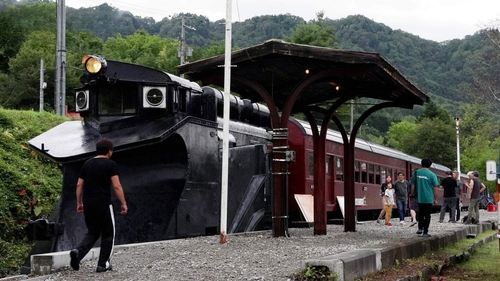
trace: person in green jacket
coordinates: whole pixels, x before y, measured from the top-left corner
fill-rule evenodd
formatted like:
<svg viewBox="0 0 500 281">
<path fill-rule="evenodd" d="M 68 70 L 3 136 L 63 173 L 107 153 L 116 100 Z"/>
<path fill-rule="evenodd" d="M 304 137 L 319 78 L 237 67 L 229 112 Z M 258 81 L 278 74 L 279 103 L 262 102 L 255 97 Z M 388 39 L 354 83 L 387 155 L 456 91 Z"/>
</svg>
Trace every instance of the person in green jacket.
<svg viewBox="0 0 500 281">
<path fill-rule="evenodd" d="M 417 192 L 417 196 L 416 200 L 418 205 L 419 212 L 418 213 L 418 229 L 417 234 L 423 237 L 428 237 L 432 236 L 428 234 L 428 229 L 430 224 L 432 207 L 435 202 L 434 191 L 435 187 L 439 186 L 439 182 L 437 176 L 429 169 L 433 162 L 429 159 L 422 159 L 421 162 L 422 168 L 418 169 L 414 172 L 412 177 L 411 182 L 415 187 Z"/>
</svg>

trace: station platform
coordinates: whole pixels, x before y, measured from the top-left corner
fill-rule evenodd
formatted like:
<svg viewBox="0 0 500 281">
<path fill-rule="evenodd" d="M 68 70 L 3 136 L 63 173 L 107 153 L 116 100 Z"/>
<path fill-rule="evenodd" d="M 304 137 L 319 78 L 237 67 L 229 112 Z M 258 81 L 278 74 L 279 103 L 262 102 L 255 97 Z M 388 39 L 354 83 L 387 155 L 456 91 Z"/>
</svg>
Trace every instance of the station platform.
<svg viewBox="0 0 500 281">
<path fill-rule="evenodd" d="M 351 280 L 393 265 L 395 261 L 419 256 L 429 251 L 438 249 L 459 240 L 464 239 L 470 234 L 477 234 L 492 228 L 498 219 L 497 213 L 491 213 L 481 210 L 481 223 L 477 225 L 466 225 L 459 223 L 438 223 L 438 214 L 433 214 L 429 233 L 433 236 L 429 238 L 418 237 L 416 226 L 410 227 L 408 222 L 400 226 L 395 218 L 392 222 L 395 226 L 389 227 L 370 221 L 357 225 L 357 232 L 344 232 L 342 225 L 328 225 L 327 229 L 328 235 L 314 237 L 312 228 L 289 229 L 289 237 L 273 238 L 270 231 L 230 235 L 228 243 L 222 245 L 218 243 L 218 236 L 208 236 L 137 244 L 119 245 L 115 247 L 112 259 L 113 271 L 102 273 L 95 273 L 96 259 L 99 249 L 95 247 L 82 264 L 80 271 L 74 271 L 69 268 L 69 252 L 63 252 L 32 256 L 32 275 L 21 277 L 17 280 L 175 280 L 292 280 L 294 274 L 311 265 L 327 266 L 338 275 L 339 280 Z"/>
</svg>

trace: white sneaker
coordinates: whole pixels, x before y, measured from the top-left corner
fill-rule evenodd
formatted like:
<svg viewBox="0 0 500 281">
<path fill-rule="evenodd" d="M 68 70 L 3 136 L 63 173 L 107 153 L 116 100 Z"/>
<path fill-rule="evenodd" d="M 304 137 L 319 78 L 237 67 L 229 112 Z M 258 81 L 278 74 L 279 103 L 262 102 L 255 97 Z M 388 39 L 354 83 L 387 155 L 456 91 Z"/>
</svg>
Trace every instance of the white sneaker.
<svg viewBox="0 0 500 281">
<path fill-rule="evenodd" d="M 400 221 L 400 225 L 405 225 L 405 221 Z"/>
</svg>

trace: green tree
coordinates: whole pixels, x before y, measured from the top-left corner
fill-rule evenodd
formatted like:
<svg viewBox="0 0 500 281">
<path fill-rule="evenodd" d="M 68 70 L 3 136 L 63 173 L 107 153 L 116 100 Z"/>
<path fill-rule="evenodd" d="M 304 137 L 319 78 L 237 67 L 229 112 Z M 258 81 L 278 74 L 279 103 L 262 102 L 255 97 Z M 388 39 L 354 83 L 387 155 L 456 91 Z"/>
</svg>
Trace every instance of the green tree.
<svg viewBox="0 0 500 281">
<path fill-rule="evenodd" d="M 434 119 L 425 118 L 420 121 L 415 132 L 415 145 L 407 148 L 408 153 L 421 158 L 430 158 L 435 162 L 450 167 L 456 167 L 455 158 L 455 133 L 454 126 L 447 122 L 436 118 Z"/>
<path fill-rule="evenodd" d="M 299 24 L 288 38 L 289 41 L 295 43 L 303 44 L 326 47 L 333 47 L 335 43 L 335 39 L 334 32 L 333 28 L 325 24 L 323 18 L 324 14 L 321 12 L 317 14 L 316 19 L 304 24 Z"/>
<path fill-rule="evenodd" d="M 19 49 L 24 39 L 24 32 L 22 28 L 16 22 L 15 18 L 5 12 L 0 13 L 0 26 L 2 26 L 2 31 L 0 31 L 0 70 L 6 72 L 8 71 L 8 64 L 10 59 L 15 56 Z"/>
<path fill-rule="evenodd" d="M 408 151 L 416 145 L 416 136 L 418 125 L 413 121 L 407 120 L 403 120 L 396 123 L 391 123 L 387 135 L 387 142 L 386 140 L 387 145 L 396 149 L 403 151 Z"/>
<path fill-rule="evenodd" d="M 0 25 L 2 28 L 0 32 L 0 70 L 5 72 L 8 71 L 8 61 L 16 55 L 25 39 L 27 34 L 34 31 L 49 30 L 55 30 L 55 4 L 44 1 L 35 1 L 37 2 L 14 5 L 7 3 L 0 11 Z"/>
<path fill-rule="evenodd" d="M 3 107 L 14 108 L 34 109 L 38 108 L 39 86 L 39 71 L 40 59 L 44 58 L 45 66 L 45 80 L 47 84 L 45 103 L 45 108 L 51 108 L 53 105 L 53 99 L 55 72 L 55 33 L 46 31 L 37 31 L 29 34 L 20 49 L 15 58 L 10 61 L 10 73 L 7 78 L 0 79 L 0 103 Z M 79 85 L 79 77 L 82 75 L 81 58 L 89 52 L 94 53 L 101 53 L 102 42 L 94 35 L 87 33 L 77 33 L 67 32 L 66 90 L 68 103 L 72 105 L 73 90 Z"/>
<path fill-rule="evenodd" d="M 451 118 L 447 111 L 443 108 L 439 106 L 435 103 L 433 101 L 429 101 L 424 107 L 424 111 L 419 117 L 420 120 L 428 118 L 429 119 L 438 119 L 444 122 L 451 122 Z"/>
<path fill-rule="evenodd" d="M 205 47 L 201 47 L 193 49 L 193 55 L 190 59 L 190 61 L 194 61 L 202 59 L 220 55 L 223 55 L 225 50 L 225 45 L 224 41 L 218 41 L 220 42 L 215 42 Z"/>
<path fill-rule="evenodd" d="M 24 108 L 26 109 L 38 107 L 39 79 L 39 63 L 41 58 L 44 59 L 46 67 L 46 80 L 48 83 L 47 93 L 53 92 L 53 85 L 50 81 L 54 81 L 55 38 L 54 32 L 40 31 L 35 31 L 28 35 L 21 47 L 15 58 L 11 59 L 9 64 L 10 71 L 9 84 L 5 87 L 6 91 L 1 93 L 0 100 L 0 104 L 5 107 L 16 108 Z"/>
<path fill-rule="evenodd" d="M 164 39 L 155 35 L 150 35 L 143 31 L 138 31 L 135 33 L 125 37 L 118 35 L 114 37 L 111 37 L 104 43 L 103 50 L 105 56 L 110 59 L 143 65 L 173 73 L 177 73 L 175 68 L 178 64 L 179 60 L 177 56 L 178 43 L 176 40 L 168 39 Z"/>
</svg>

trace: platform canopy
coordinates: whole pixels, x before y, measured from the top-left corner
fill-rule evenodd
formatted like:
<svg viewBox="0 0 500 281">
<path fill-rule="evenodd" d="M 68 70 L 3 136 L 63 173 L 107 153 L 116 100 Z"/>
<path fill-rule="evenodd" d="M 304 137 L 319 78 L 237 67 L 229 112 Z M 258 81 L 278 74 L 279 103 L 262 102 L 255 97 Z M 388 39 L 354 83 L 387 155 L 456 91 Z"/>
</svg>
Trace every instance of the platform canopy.
<svg viewBox="0 0 500 281">
<path fill-rule="evenodd" d="M 325 143 L 329 120 L 333 121 L 342 135 L 344 143 L 344 159 L 345 231 L 355 231 L 354 144 L 358 130 L 368 116 L 378 110 L 390 107 L 399 107 L 408 108 L 425 103 L 429 98 L 377 53 L 349 51 L 290 43 L 279 40 L 269 40 L 262 44 L 232 52 L 231 89 L 242 97 L 257 102 L 262 101 L 269 107 L 273 137 L 273 162 L 272 166 L 273 182 L 273 232 L 275 236 L 287 236 L 288 215 L 286 211 L 288 184 L 288 160 L 286 156 L 288 148 L 288 133 L 287 126 L 290 115 L 296 112 L 303 112 L 310 124 L 313 132 L 314 156 L 314 233 L 319 235 L 326 234 L 325 183 Z M 224 77 L 224 54 L 179 66 L 179 72 L 188 76 L 190 80 L 198 81 L 205 85 L 213 85 L 223 87 Z M 337 108 L 350 100 L 359 98 L 371 98 L 379 103 L 364 111 L 354 125 L 349 135 L 334 112 Z M 323 114 L 323 119 L 319 127 L 312 112 Z"/>
<path fill-rule="evenodd" d="M 265 43 L 236 51 L 232 53 L 232 76 L 231 89 L 242 97 L 256 101 L 263 100 L 249 85 L 233 78 L 240 78 L 257 83 L 266 89 L 272 96 L 277 107 L 281 109 L 284 105 L 287 98 L 299 85 L 301 81 L 318 74 L 327 72 L 324 78 L 304 89 L 297 104 L 305 105 L 316 104 L 338 98 L 337 92 L 354 94 L 358 97 L 366 97 L 390 101 L 396 101 L 402 107 L 411 107 L 416 104 L 422 104 L 429 98 L 418 89 L 377 53 L 349 51 L 290 43 L 279 40 L 270 40 Z M 188 76 L 191 80 L 200 81 L 204 84 L 223 86 L 223 72 L 224 56 L 222 55 L 179 66 L 179 72 Z"/>
</svg>

